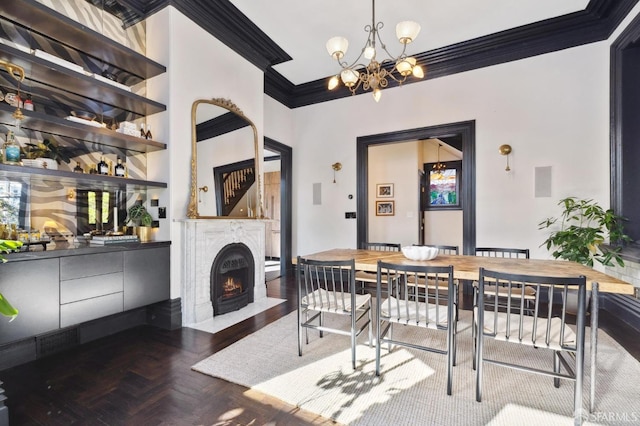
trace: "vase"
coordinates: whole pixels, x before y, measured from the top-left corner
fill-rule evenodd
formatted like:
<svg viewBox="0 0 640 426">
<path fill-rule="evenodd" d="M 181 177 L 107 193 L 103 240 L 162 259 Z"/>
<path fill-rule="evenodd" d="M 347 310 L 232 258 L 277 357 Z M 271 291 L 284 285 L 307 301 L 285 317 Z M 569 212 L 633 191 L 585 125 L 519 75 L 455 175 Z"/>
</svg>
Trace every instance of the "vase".
<svg viewBox="0 0 640 426">
<path fill-rule="evenodd" d="M 152 237 L 152 229 L 151 227 L 143 226 L 139 226 L 135 228 L 135 230 L 136 234 L 139 238 L 141 242 L 144 242 L 151 241 Z"/>
</svg>

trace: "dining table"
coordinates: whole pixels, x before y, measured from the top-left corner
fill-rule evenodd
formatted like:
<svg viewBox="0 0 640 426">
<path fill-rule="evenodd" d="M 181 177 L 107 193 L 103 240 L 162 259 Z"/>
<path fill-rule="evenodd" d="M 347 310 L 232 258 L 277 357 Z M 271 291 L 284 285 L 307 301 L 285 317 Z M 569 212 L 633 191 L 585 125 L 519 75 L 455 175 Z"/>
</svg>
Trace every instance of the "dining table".
<svg viewBox="0 0 640 426">
<path fill-rule="evenodd" d="M 307 259 L 318 260 L 345 260 L 354 259 L 356 269 L 369 272 L 376 272 L 378 261 L 407 265 L 448 266 L 453 266 L 454 279 L 459 280 L 478 281 L 481 267 L 489 270 L 519 274 L 561 277 L 567 277 L 586 276 L 587 290 L 591 292 L 591 306 L 590 310 L 591 326 L 591 345 L 590 358 L 591 362 L 590 381 L 590 412 L 594 411 L 597 362 L 598 319 L 599 305 L 599 292 L 634 295 L 634 285 L 584 265 L 571 261 L 552 259 L 530 259 L 499 257 L 490 257 L 466 255 L 438 255 L 432 260 L 410 260 L 401 252 L 336 248 L 303 256 Z"/>
</svg>

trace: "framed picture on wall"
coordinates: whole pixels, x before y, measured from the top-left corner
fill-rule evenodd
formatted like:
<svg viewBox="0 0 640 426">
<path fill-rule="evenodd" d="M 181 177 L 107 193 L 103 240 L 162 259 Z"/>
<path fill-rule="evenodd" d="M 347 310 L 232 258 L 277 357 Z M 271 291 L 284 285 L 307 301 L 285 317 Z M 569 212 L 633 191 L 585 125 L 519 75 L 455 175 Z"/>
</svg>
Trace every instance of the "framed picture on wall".
<svg viewBox="0 0 640 426">
<path fill-rule="evenodd" d="M 385 183 L 383 184 L 377 184 L 376 187 L 376 192 L 377 198 L 392 198 L 394 195 L 394 185 L 391 183 Z"/>
<path fill-rule="evenodd" d="M 462 209 L 460 196 L 461 192 L 461 161 L 450 161 L 439 164 L 444 164 L 446 168 L 434 168 L 435 163 L 425 163 L 424 168 L 426 179 L 427 195 L 423 201 L 423 210 L 453 209 Z"/>
<path fill-rule="evenodd" d="M 393 216 L 394 214 L 394 201 L 376 201 L 376 216 Z"/>
</svg>

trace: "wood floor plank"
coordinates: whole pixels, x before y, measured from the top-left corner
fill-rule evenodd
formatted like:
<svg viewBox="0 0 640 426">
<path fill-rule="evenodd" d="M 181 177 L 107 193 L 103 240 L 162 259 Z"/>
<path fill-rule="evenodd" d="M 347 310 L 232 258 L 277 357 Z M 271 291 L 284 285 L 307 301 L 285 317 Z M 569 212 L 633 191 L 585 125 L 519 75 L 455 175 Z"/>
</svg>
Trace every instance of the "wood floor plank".
<svg viewBox="0 0 640 426">
<path fill-rule="evenodd" d="M 67 425 L 71 424 L 104 425 L 310 425 L 335 425 L 336 423 L 287 404 L 277 399 L 229 382 L 190 370 L 192 365 L 291 312 L 296 309 L 294 276 L 291 274 L 268 283 L 268 296 L 287 298 L 286 302 L 215 334 L 187 328 L 170 331 L 148 326 L 139 327 L 88 343 L 64 352 L 0 372 L 6 394 L 11 425 Z M 618 323 L 612 315 L 602 315 L 601 326 L 640 361 L 640 345 L 637 338 L 637 331 Z M 471 297 L 462 295 L 461 308 L 469 309 Z"/>
</svg>

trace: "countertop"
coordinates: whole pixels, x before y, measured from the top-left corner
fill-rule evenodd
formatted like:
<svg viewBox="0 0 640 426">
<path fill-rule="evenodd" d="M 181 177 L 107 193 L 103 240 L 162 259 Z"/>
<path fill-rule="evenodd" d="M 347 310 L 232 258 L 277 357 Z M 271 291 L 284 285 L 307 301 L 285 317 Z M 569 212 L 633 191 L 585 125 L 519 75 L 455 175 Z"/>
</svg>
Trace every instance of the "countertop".
<svg viewBox="0 0 640 426">
<path fill-rule="evenodd" d="M 80 255 L 102 253 L 120 251 L 126 251 L 168 246 L 171 244 L 171 241 L 151 241 L 149 242 L 126 243 L 103 245 L 92 245 L 88 243 L 70 243 L 64 246 L 50 247 L 45 250 L 32 251 L 15 253 L 4 254 L 7 260 L 12 262 L 17 261 L 24 261 L 40 259 L 55 258 Z"/>
</svg>

